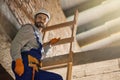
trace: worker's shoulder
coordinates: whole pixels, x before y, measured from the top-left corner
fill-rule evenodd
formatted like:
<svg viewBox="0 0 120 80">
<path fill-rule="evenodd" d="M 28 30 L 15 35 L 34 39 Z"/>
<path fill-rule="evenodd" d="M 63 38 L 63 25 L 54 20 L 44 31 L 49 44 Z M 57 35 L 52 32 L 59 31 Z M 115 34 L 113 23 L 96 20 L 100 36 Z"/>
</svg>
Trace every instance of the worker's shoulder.
<svg viewBox="0 0 120 80">
<path fill-rule="evenodd" d="M 25 28 L 27 27 L 28 28 L 32 28 L 34 26 L 31 24 L 25 24 L 21 26 Z"/>
<path fill-rule="evenodd" d="M 25 32 L 29 31 L 33 31 L 33 25 L 31 24 L 25 24 L 21 26 L 20 31 L 24 32 L 25 30 Z"/>
</svg>

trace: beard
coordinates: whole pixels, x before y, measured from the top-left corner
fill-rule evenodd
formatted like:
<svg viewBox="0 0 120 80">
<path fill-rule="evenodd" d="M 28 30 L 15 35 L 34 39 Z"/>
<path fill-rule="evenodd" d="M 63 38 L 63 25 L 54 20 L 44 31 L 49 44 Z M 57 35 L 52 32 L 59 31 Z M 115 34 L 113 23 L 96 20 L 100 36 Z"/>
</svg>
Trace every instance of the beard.
<svg viewBox="0 0 120 80">
<path fill-rule="evenodd" d="M 44 23 L 40 22 L 35 22 L 35 26 L 38 28 L 45 28 L 45 27 Z"/>
</svg>

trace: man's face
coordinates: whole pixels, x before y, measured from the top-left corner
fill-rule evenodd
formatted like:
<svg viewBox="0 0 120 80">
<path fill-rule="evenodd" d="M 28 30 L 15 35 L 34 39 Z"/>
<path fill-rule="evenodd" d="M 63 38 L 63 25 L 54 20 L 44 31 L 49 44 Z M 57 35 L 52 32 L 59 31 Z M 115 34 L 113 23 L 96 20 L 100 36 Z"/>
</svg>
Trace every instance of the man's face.
<svg viewBox="0 0 120 80">
<path fill-rule="evenodd" d="M 35 18 L 35 26 L 38 28 L 45 28 L 45 27 L 47 23 L 48 16 L 44 14 L 38 14 Z"/>
</svg>

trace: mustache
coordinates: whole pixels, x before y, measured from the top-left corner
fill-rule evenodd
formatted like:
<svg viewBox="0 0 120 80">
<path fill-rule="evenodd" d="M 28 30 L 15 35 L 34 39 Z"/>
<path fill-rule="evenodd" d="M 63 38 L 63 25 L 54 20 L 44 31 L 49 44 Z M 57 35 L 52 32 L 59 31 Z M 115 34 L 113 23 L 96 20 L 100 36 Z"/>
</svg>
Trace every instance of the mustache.
<svg viewBox="0 0 120 80">
<path fill-rule="evenodd" d="M 44 26 L 44 23 L 40 22 L 37 22 L 38 25 Z"/>
<path fill-rule="evenodd" d="M 45 26 L 43 22 L 37 22 L 35 23 L 37 27 L 40 27 L 45 28 Z"/>
</svg>

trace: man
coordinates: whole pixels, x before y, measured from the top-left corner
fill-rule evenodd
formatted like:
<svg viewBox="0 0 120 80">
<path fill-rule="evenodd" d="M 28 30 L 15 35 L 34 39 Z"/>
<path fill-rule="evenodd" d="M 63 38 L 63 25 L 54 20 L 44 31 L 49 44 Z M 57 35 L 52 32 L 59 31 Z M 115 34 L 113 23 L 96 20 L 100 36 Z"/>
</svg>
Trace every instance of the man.
<svg viewBox="0 0 120 80">
<path fill-rule="evenodd" d="M 12 42 L 11 47 L 11 55 L 13 60 L 12 65 L 12 69 L 15 75 L 16 80 L 63 80 L 61 76 L 55 73 L 49 72 L 39 69 L 41 67 L 40 62 L 41 58 L 45 56 L 48 51 L 48 50 L 50 47 L 50 45 L 52 45 L 56 43 L 59 39 L 55 39 L 57 38 L 51 40 L 46 46 L 42 45 L 42 29 L 45 28 L 46 25 L 50 19 L 50 15 L 49 12 L 44 9 L 41 9 L 34 17 L 34 25 L 28 24 L 22 26 L 21 29 L 20 29 Z"/>
</svg>

